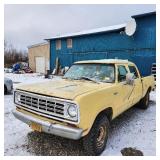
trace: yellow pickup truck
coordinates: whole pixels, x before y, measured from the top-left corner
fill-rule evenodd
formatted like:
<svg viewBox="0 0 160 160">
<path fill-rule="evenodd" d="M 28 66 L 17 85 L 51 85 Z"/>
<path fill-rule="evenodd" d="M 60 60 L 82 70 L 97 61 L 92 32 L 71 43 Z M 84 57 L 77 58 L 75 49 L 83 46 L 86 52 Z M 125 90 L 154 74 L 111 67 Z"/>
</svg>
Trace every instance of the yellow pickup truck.
<svg viewBox="0 0 160 160">
<path fill-rule="evenodd" d="M 84 148 L 89 155 L 99 155 L 105 148 L 108 137 L 109 129 L 109 125 L 112 120 L 122 113 L 136 104 L 138 106 L 143 109 L 147 109 L 149 104 L 149 95 L 151 91 L 155 87 L 154 77 L 150 76 L 142 78 L 135 64 L 127 60 L 105 59 L 103 60 L 97 60 L 81 61 L 74 63 L 61 79 L 57 80 L 52 80 L 48 82 L 26 85 L 18 87 L 14 92 L 14 101 L 16 108 L 13 112 L 14 116 L 25 123 L 29 125 L 32 129 L 40 132 L 44 132 L 63 137 L 76 140 L 82 139 Z"/>
</svg>

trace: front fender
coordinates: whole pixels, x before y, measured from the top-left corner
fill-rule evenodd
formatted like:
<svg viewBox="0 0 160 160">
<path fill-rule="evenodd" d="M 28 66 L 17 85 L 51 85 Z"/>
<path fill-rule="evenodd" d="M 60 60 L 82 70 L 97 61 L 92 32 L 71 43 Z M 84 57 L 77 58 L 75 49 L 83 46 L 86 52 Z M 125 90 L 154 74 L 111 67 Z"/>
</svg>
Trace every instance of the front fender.
<svg viewBox="0 0 160 160">
<path fill-rule="evenodd" d="M 83 136 L 87 135 L 89 132 L 95 120 L 99 113 L 106 109 L 110 107 L 112 108 L 114 107 L 112 101 L 113 103 L 113 95 L 111 91 L 107 91 L 107 94 L 105 88 L 104 90 L 93 92 L 89 94 L 78 97 L 77 97 L 76 101 L 78 102 L 80 109 L 80 122 L 78 126 L 78 127 L 83 129 Z"/>
</svg>

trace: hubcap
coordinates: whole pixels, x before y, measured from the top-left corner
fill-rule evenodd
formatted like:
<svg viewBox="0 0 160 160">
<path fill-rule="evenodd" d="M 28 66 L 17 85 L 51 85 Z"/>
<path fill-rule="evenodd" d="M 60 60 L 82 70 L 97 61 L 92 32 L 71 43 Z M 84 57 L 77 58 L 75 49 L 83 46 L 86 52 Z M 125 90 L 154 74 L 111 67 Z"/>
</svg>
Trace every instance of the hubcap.
<svg viewBox="0 0 160 160">
<path fill-rule="evenodd" d="M 97 143 L 97 147 L 102 147 L 105 141 L 106 133 L 107 135 L 106 126 L 104 125 L 100 127 L 98 132 Z"/>
</svg>

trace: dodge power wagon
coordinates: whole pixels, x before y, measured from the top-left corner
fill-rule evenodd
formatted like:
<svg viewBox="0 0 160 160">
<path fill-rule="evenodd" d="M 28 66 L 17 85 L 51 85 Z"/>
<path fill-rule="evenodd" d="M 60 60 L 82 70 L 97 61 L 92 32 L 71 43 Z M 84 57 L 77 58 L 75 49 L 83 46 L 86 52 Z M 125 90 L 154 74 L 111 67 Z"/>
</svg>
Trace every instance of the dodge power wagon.
<svg viewBox="0 0 160 160">
<path fill-rule="evenodd" d="M 14 101 L 16 108 L 13 112 L 14 116 L 23 122 L 27 124 L 34 130 L 39 132 L 43 132 L 67 138 L 77 140 L 81 139 L 87 154 L 92 155 L 99 155 L 105 148 L 108 137 L 109 129 L 109 125 L 112 120 L 125 111 L 135 105 L 143 109 L 147 109 L 149 105 L 149 95 L 151 91 L 155 87 L 154 77 L 150 76 L 144 77 L 142 78 L 135 64 L 127 60 L 109 59 L 103 60 L 80 61 L 73 64 L 63 77 L 57 80 L 51 80 L 48 82 L 19 86 L 14 92 Z"/>
</svg>

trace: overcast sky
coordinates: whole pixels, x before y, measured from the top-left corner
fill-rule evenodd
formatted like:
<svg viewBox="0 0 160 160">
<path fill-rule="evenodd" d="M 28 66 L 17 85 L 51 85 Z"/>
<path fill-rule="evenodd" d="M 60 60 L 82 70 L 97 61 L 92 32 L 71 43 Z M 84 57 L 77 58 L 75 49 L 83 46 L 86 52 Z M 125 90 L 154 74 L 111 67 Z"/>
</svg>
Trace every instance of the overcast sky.
<svg viewBox="0 0 160 160">
<path fill-rule="evenodd" d="M 41 42 L 46 38 L 49 38 L 53 36 L 65 33 L 75 32 L 83 30 L 91 29 L 113 25 L 124 23 L 128 21 L 132 15 L 144 13 L 153 11 L 157 10 L 155 5 L 148 5 L 143 5 L 5 5 L 5 23 L 4 21 L 5 28 L 4 33 L 6 41 L 13 44 L 16 48 L 21 49 L 27 49 L 27 46 Z"/>
</svg>

